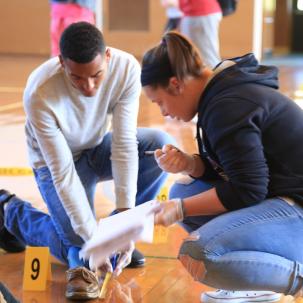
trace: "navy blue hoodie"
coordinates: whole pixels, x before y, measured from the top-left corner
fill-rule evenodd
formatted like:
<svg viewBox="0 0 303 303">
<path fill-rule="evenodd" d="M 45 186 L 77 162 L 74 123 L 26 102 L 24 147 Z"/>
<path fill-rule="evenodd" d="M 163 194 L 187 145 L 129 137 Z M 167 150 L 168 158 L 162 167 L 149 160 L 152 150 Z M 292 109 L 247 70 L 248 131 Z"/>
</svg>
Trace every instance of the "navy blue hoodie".
<svg viewBox="0 0 303 303">
<path fill-rule="evenodd" d="M 215 75 L 207 85 L 201 97 L 198 112 L 198 142 L 200 154 L 206 165 L 206 170 L 201 179 L 206 181 L 217 180 L 215 188 L 219 198 L 224 206 L 230 210 L 238 209 L 258 203 L 267 198 L 278 196 L 288 196 L 303 206 L 303 111 L 295 102 L 278 92 L 278 71 L 276 67 L 259 65 L 253 54 L 248 54 L 244 56 L 232 59 L 236 64 L 228 67 Z"/>
</svg>

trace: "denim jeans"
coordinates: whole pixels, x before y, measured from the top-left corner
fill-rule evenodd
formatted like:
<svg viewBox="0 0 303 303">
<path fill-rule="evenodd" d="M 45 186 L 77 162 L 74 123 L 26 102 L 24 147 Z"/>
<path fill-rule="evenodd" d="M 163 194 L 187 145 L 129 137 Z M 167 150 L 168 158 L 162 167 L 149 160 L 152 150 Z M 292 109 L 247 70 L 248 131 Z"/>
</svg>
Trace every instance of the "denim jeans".
<svg viewBox="0 0 303 303">
<path fill-rule="evenodd" d="M 303 287 L 303 207 L 293 203 L 286 202 L 281 198 L 277 197 L 265 200 L 255 205 L 235 211 L 231 211 L 218 216 L 199 216 L 186 218 L 183 223 L 191 233 L 181 246 L 179 256 L 189 257 L 198 266 L 203 269 L 196 278 L 202 283 L 215 288 L 230 290 L 270 290 L 275 292 L 293 295 Z M 213 185 L 205 183 L 199 180 L 192 180 L 191 184 L 174 184 L 170 193 L 171 198 L 179 197 L 184 198 L 210 189 Z"/>
<path fill-rule="evenodd" d="M 74 232 L 69 219 L 56 192 L 50 172 L 46 166 L 38 169 L 34 170 L 36 181 L 44 201 L 46 202 L 50 216 L 33 208 L 29 203 L 25 203 L 17 198 L 13 198 L 6 210 L 6 225 L 8 230 L 28 245 L 37 246 L 49 246 L 52 254 L 60 260 L 74 267 L 75 261 L 79 264 L 79 260 L 75 260 L 75 247 L 79 249 L 83 245 L 83 240 Z M 167 178 L 167 174 L 162 171 L 158 166 L 153 156 L 148 156 L 143 153 L 147 150 L 154 150 L 160 148 L 165 144 L 175 144 L 173 138 L 166 133 L 158 130 L 143 128 L 139 128 L 137 134 L 139 158 L 139 167 L 137 187 L 136 205 L 154 199 L 160 189 Z M 85 189 L 92 210 L 94 211 L 94 196 L 97 183 L 103 181 L 112 179 L 111 163 L 110 159 L 111 151 L 111 142 L 112 136 L 109 132 L 104 138 L 100 145 L 92 149 L 83 152 L 79 160 L 75 161 L 75 167 Z"/>
<path fill-rule="evenodd" d="M 19 301 L 17 301 L 10 291 L 4 284 L 0 282 L 0 294 L 2 294 L 4 299 L 5 299 L 5 302 L 12 303 L 19 303 Z M 1 301 L 2 303 L 2 300 Z"/>
</svg>

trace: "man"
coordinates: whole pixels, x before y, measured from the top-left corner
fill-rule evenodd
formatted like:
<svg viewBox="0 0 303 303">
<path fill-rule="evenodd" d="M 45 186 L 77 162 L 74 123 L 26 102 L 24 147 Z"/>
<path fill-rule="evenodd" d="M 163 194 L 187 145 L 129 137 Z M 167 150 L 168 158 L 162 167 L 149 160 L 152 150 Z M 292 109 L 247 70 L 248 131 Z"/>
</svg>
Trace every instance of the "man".
<svg viewBox="0 0 303 303">
<path fill-rule="evenodd" d="M 115 186 L 117 213 L 154 198 L 167 176 L 156 165 L 154 158 L 144 156 L 145 150 L 154 150 L 173 140 L 165 133 L 150 129 L 136 129 L 140 90 L 140 66 L 133 56 L 117 49 L 106 47 L 101 33 L 95 26 L 84 21 L 70 25 L 63 33 L 60 42 L 60 56 L 49 60 L 37 68 L 29 77 L 24 94 L 24 106 L 27 117 L 26 132 L 30 161 L 41 194 L 47 205 L 55 230 L 63 244 L 68 248 L 68 260 L 71 270 L 67 272 L 68 283 L 73 285 L 66 293 L 68 298 L 76 298 L 83 290 L 77 290 L 73 280 L 83 276 L 83 262 L 79 258 L 78 253 L 84 242 L 90 239 L 97 227 L 94 211 L 94 196 L 96 185 L 99 181 L 113 179 Z M 117 271 L 129 264 L 133 266 L 142 266 L 145 258 L 136 250 L 132 255 L 130 250 L 123 253 L 117 265 Z M 108 131 L 112 122 L 112 132 Z M 133 255 L 132 260 L 125 257 Z M 97 297 L 93 293 L 90 297 Z"/>
</svg>

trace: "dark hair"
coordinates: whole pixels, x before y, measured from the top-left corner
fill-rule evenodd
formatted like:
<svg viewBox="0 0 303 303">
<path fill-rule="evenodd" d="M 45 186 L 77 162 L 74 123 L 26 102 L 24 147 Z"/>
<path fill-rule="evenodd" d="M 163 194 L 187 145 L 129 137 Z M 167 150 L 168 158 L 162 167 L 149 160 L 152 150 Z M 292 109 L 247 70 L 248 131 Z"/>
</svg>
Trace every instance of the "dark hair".
<svg viewBox="0 0 303 303">
<path fill-rule="evenodd" d="M 197 77 L 201 76 L 204 66 L 198 50 L 189 40 L 179 33 L 175 31 L 171 31 L 164 34 L 162 41 L 159 45 L 151 49 L 144 54 L 142 62 L 142 67 L 141 80 L 142 86 L 149 85 L 155 87 L 159 86 L 163 87 L 167 87 L 169 82 L 169 78 L 173 76 L 180 80 L 183 80 L 189 76 Z"/>
<path fill-rule="evenodd" d="M 61 36 L 60 41 L 60 48 L 61 56 L 65 59 L 69 59 L 78 63 L 86 63 L 90 62 L 99 54 L 103 55 L 105 52 L 105 42 L 102 33 L 93 25 L 87 22 L 78 22 L 72 24 L 65 29 Z"/>
</svg>

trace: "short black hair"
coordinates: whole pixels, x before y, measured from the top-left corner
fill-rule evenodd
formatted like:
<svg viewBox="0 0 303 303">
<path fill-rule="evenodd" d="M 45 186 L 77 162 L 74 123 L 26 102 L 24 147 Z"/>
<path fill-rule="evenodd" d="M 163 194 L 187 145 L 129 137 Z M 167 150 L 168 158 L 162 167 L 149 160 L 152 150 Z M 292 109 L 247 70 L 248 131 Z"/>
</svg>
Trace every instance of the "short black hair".
<svg viewBox="0 0 303 303">
<path fill-rule="evenodd" d="M 78 22 L 72 24 L 65 29 L 62 34 L 60 40 L 60 52 L 63 59 L 69 59 L 75 62 L 80 63 L 86 63 L 90 62 L 99 54 L 104 55 L 106 46 L 102 33 L 95 26 L 87 22 Z"/>
</svg>

